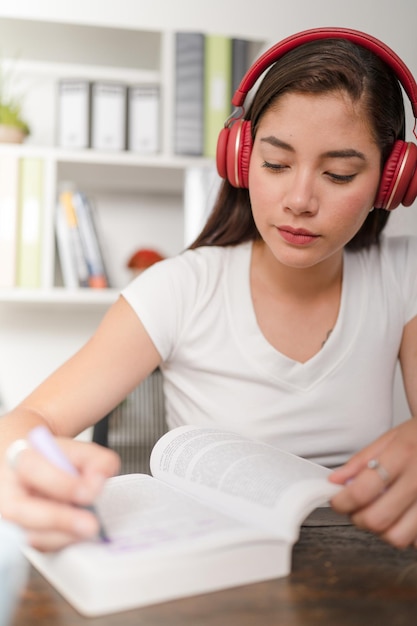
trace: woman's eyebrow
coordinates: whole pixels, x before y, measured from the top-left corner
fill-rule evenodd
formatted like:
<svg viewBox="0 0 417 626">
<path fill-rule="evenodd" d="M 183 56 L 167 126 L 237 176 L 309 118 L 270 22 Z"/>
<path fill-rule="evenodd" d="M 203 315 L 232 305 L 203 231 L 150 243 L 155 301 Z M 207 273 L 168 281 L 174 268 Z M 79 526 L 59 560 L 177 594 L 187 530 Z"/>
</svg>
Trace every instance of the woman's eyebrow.
<svg viewBox="0 0 417 626">
<path fill-rule="evenodd" d="M 347 149 L 335 150 L 326 151 L 321 157 L 328 158 L 358 158 L 365 161 L 366 159 L 365 155 L 361 152 L 357 150 L 348 148 Z M 280 148 L 290 152 L 295 152 L 294 147 L 275 136 L 267 136 L 260 139 L 261 142 L 268 143 L 274 147 Z"/>
<path fill-rule="evenodd" d="M 340 150 L 333 150 L 325 152 L 323 156 L 327 158 L 359 158 L 363 160 L 367 160 L 366 159 L 365 155 L 361 152 L 354 149 L 344 149 Z"/>
<path fill-rule="evenodd" d="M 266 136 L 268 137 L 263 137 L 259 140 L 262 142 L 268 143 L 274 147 L 282 148 L 283 149 L 291 152 L 295 152 L 295 149 L 289 144 L 281 140 L 274 136 Z"/>
</svg>

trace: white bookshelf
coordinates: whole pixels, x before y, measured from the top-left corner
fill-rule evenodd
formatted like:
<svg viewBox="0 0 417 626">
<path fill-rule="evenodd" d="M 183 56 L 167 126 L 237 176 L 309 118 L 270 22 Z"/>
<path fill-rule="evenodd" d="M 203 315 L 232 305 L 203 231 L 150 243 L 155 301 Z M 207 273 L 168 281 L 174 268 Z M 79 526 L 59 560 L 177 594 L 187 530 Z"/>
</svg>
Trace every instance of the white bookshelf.
<svg viewBox="0 0 417 626">
<path fill-rule="evenodd" d="M 214 170 L 213 159 L 180 157 L 173 154 L 174 68 L 174 32 L 85 24 L 7 17 L 1 17 L 0 9 L 1 59 L 4 72 L 12 71 L 17 93 L 24 95 L 23 110 L 31 128 L 31 134 L 22 146 L 0 144 L 0 153 L 14 154 L 19 157 L 34 156 L 43 158 L 45 175 L 45 201 L 43 221 L 42 288 L 21 294 L 19 289 L 0 291 L 0 302 L 4 306 L 34 303 L 48 307 L 56 300 L 56 305 L 63 304 L 54 232 L 54 216 L 58 191 L 63 180 L 71 182 L 91 197 L 97 209 L 112 287 L 117 291 L 131 279 L 126 263 L 131 254 L 141 247 L 154 247 L 167 257 L 180 252 L 196 234 L 201 222 L 188 210 L 184 210 L 184 189 L 187 171 L 191 169 Z M 152 83 L 159 86 L 161 97 L 161 112 L 160 153 L 148 156 L 127 151 L 107 152 L 92 150 L 65 150 L 56 147 L 58 103 L 58 81 L 63 78 L 75 78 L 95 80 L 121 81 L 128 85 Z M 79 293 L 69 292 L 64 299 L 78 305 L 92 306 L 95 300 L 103 305 L 111 303 L 115 294 L 90 294 L 83 288 Z M 196 214 L 208 212 L 202 203 L 203 194 L 199 194 L 200 205 L 192 208 Z"/>
</svg>

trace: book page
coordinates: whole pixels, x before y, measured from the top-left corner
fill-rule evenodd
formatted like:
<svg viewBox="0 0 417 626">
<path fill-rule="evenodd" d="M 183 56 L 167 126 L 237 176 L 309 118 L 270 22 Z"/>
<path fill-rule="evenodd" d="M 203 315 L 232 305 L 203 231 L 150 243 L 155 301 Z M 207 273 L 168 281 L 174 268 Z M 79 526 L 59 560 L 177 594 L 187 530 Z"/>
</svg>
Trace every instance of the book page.
<svg viewBox="0 0 417 626">
<path fill-rule="evenodd" d="M 89 550 L 93 549 L 97 553 L 94 558 L 105 559 L 112 557 L 117 560 L 120 555 L 131 556 L 141 553 L 145 559 L 149 556 L 153 558 L 160 553 L 165 558 L 170 555 L 191 553 L 212 549 L 213 545 L 217 547 L 229 545 L 233 542 L 259 538 L 261 534 L 258 530 L 252 529 L 230 517 L 146 474 L 131 474 L 115 477 L 107 481 L 105 488 L 97 503 L 97 508 L 107 533 L 111 540 L 109 543 L 89 544 Z"/>
<path fill-rule="evenodd" d="M 292 541 L 298 536 L 299 527 L 304 518 L 317 506 L 324 503 L 341 488 L 326 480 L 331 470 L 263 443 L 249 440 L 237 434 L 209 428 L 197 428 L 190 426 L 184 426 L 173 430 L 163 436 L 155 446 L 151 456 L 151 471 L 154 476 L 188 492 L 227 513 L 265 530 L 275 533 L 284 539 Z"/>
<path fill-rule="evenodd" d="M 43 553 L 29 547 L 25 548 L 25 555 L 55 588 L 80 612 L 87 615 L 99 615 L 191 595 L 199 594 L 287 575 L 291 566 L 291 545 L 277 539 L 275 535 L 247 525 L 148 475 L 142 474 L 120 475 L 108 480 L 96 506 L 110 540 L 106 543 L 97 539 L 70 545 L 57 552 Z"/>
<path fill-rule="evenodd" d="M 146 474 L 119 475 L 108 480 L 102 493 L 96 503 L 98 513 L 110 541 L 93 540 L 72 544 L 57 552 L 43 553 L 28 547 L 24 550 L 25 555 L 62 595 L 81 612 L 91 616 L 129 608 L 286 575 L 290 571 L 291 557 L 290 546 L 273 535 L 228 516 L 189 495 Z"/>
</svg>

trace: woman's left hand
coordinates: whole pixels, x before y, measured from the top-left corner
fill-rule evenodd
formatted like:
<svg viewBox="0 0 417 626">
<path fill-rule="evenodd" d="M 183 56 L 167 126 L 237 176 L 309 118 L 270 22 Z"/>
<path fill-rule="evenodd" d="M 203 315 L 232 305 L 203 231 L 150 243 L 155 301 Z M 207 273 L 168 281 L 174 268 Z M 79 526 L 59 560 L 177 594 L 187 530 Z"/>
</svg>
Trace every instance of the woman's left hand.
<svg viewBox="0 0 417 626">
<path fill-rule="evenodd" d="M 346 485 L 332 500 L 331 504 L 336 511 L 350 516 L 354 524 L 363 529 L 369 530 L 377 534 L 386 541 L 402 549 L 410 545 L 417 545 L 417 418 L 414 418 L 389 431 L 355 455 L 343 466 L 332 473 L 330 477 L 331 482 Z"/>
</svg>

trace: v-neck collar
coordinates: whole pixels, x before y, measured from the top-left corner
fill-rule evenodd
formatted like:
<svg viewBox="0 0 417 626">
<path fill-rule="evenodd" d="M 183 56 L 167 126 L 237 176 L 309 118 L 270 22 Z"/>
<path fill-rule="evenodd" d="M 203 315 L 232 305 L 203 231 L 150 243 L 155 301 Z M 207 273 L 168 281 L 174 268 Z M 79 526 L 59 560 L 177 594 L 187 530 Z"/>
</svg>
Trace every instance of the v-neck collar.
<svg viewBox="0 0 417 626">
<path fill-rule="evenodd" d="M 307 391 L 326 377 L 346 359 L 353 346 L 361 325 L 361 320 L 366 311 L 367 301 L 363 270 L 359 255 L 344 252 L 343 275 L 340 309 L 336 323 L 329 338 L 321 350 L 304 363 L 296 361 L 279 352 L 267 341 L 259 327 L 257 322 L 250 289 L 250 266 L 252 250 L 252 241 L 230 249 L 230 261 L 226 266 L 225 279 L 226 299 L 230 324 L 235 340 L 245 359 L 249 359 L 253 367 L 260 370 L 272 380 L 294 390 Z M 355 271 L 355 280 L 353 285 L 353 266 L 358 263 L 361 268 L 360 272 Z"/>
</svg>

